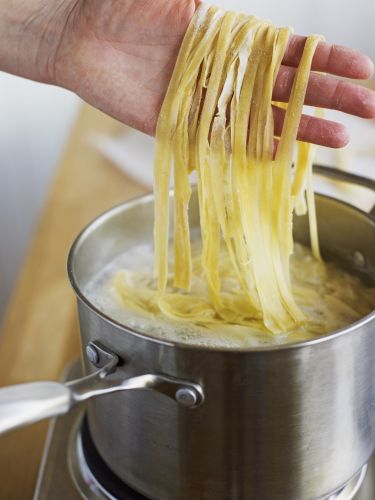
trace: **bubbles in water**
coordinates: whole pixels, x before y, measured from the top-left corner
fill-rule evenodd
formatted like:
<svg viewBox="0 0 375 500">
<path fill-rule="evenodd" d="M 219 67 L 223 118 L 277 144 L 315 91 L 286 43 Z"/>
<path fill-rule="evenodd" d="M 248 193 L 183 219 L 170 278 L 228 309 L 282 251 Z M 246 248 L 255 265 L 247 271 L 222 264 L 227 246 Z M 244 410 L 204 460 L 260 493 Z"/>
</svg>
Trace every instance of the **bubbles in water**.
<svg viewBox="0 0 375 500">
<path fill-rule="evenodd" d="M 206 328 L 196 325 L 143 315 L 125 308 L 118 299 L 111 285 L 111 279 L 121 269 L 137 270 L 152 275 L 153 263 L 153 252 L 151 244 L 143 244 L 128 250 L 106 266 L 93 278 L 83 292 L 89 301 L 108 316 L 120 323 L 138 332 L 173 342 L 180 342 L 198 345 L 204 347 L 247 348 L 288 343 L 313 338 L 345 326 L 365 315 L 375 308 L 375 289 L 365 287 L 358 278 L 344 272 L 334 265 L 317 262 L 306 248 L 297 244 L 291 263 L 293 290 L 297 301 L 310 319 L 307 327 L 303 326 L 290 333 L 273 335 L 236 325 L 223 324 L 217 327 Z M 310 291 L 310 303 L 308 303 L 304 291 L 307 287 Z"/>
</svg>

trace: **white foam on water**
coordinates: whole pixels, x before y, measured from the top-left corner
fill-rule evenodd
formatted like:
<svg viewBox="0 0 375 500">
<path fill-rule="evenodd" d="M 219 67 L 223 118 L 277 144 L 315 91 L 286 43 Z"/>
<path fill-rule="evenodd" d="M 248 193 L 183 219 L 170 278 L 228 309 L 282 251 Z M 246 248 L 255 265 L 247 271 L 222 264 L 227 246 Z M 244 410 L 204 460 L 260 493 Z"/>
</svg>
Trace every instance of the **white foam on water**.
<svg viewBox="0 0 375 500">
<path fill-rule="evenodd" d="M 120 301 L 111 283 L 113 277 L 120 269 L 127 269 L 152 275 L 153 269 L 153 250 L 151 244 L 142 244 L 128 250 L 108 264 L 91 279 L 83 291 L 85 295 L 92 304 L 106 315 L 121 324 L 141 333 L 173 342 L 180 342 L 204 346 L 210 346 L 234 348 L 239 347 L 254 347 L 282 342 L 282 335 L 277 339 L 262 334 L 262 338 L 247 335 L 248 331 L 245 327 L 230 325 L 226 327 L 228 331 L 212 330 L 192 324 L 176 322 L 169 319 L 147 317 L 125 307 Z"/>
<path fill-rule="evenodd" d="M 316 337 L 346 326 L 375 308 L 375 290 L 368 288 L 356 277 L 331 264 L 324 266 L 313 258 L 307 248 L 297 244 L 291 262 L 292 281 L 296 299 L 302 309 L 312 320 L 308 328 L 300 328 L 293 332 L 282 334 L 267 333 L 243 326 L 226 324 L 216 328 L 207 328 L 189 323 L 174 321 L 166 318 L 143 315 L 125 307 L 117 295 L 112 283 L 113 276 L 122 269 L 126 269 L 152 275 L 153 269 L 153 250 L 151 244 L 142 244 L 128 250 L 107 265 L 93 277 L 84 290 L 84 294 L 92 304 L 106 315 L 121 324 L 143 334 L 172 342 L 179 342 L 207 347 L 246 348 L 283 344 Z M 336 299 L 343 300 L 348 306 L 347 310 L 340 306 L 334 314 Z M 308 289 L 310 302 L 306 302 L 303 291 Z M 368 310 L 364 310 L 363 304 L 364 298 L 368 303 Z M 312 304 L 311 297 L 315 297 Z"/>
</svg>

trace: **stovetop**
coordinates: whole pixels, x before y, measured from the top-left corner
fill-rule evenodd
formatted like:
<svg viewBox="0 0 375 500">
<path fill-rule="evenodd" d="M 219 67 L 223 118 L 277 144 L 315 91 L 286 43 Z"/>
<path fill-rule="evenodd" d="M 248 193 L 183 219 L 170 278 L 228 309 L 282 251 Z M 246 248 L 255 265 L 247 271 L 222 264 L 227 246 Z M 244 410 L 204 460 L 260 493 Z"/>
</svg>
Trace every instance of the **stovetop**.
<svg viewBox="0 0 375 500">
<path fill-rule="evenodd" d="M 34 500 L 101 500 L 146 500 L 145 497 L 123 484 L 119 479 L 114 476 L 101 459 L 92 442 L 85 420 L 85 406 L 81 405 L 65 416 L 54 419 L 50 424 L 44 452 L 34 496 Z M 358 492 L 354 496 L 353 500 L 375 500 L 375 453 L 368 465 L 366 476 Z M 64 381 L 81 377 L 81 370 L 78 360 L 65 371 Z M 348 499 L 348 493 L 344 492 L 326 500 L 344 500 Z M 96 469 L 100 470 L 101 484 L 97 481 L 94 473 Z"/>
</svg>

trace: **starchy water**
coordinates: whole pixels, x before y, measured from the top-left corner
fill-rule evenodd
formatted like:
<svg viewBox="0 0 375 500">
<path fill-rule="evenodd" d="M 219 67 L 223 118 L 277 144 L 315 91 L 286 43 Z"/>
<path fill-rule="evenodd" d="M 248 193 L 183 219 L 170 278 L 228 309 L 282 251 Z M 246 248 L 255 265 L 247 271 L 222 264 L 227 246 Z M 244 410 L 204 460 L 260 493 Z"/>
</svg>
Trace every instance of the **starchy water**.
<svg viewBox="0 0 375 500">
<path fill-rule="evenodd" d="M 181 342 L 204 346 L 234 348 L 244 348 L 276 345 L 313 339 L 347 326 L 370 313 L 375 307 L 375 288 L 366 286 L 358 277 L 343 270 L 334 263 L 323 263 L 315 260 L 308 249 L 297 243 L 291 261 L 291 276 L 293 293 L 298 304 L 309 319 L 307 323 L 299 326 L 292 331 L 278 334 L 268 333 L 261 329 L 231 323 L 205 326 L 184 321 L 177 321 L 158 315 L 129 308 L 114 285 L 114 277 L 125 268 L 128 272 L 141 273 L 143 286 L 155 286 L 152 276 L 153 268 L 153 253 L 151 245 L 139 245 L 127 251 L 106 266 L 90 282 L 84 291 L 90 302 L 112 319 L 136 331 L 172 342 Z"/>
</svg>

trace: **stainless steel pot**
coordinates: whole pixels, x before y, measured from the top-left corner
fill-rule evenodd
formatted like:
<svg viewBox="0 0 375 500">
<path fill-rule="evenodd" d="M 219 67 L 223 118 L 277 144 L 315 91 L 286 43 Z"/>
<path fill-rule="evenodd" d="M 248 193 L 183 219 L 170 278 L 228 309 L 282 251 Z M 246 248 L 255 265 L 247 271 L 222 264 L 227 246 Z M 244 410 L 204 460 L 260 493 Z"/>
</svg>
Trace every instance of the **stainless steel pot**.
<svg viewBox="0 0 375 500">
<path fill-rule="evenodd" d="M 148 241 L 152 232 L 153 197 L 147 196 L 114 208 L 94 221 L 79 235 L 70 253 L 68 267 L 70 278 L 78 299 L 85 378 L 66 385 L 54 383 L 34 383 L 0 390 L 0 432 L 41 418 L 64 413 L 75 403 L 88 399 L 88 419 L 92 436 L 99 453 L 115 474 L 129 485 L 150 498 L 161 500 L 224 500 L 233 499 L 296 500 L 320 498 L 335 492 L 354 476 L 369 459 L 375 446 L 375 312 L 343 330 L 316 340 L 298 344 L 242 350 L 198 347 L 168 342 L 138 333 L 114 321 L 95 308 L 82 292 L 86 284 L 103 265 L 134 245 Z M 371 215 L 329 197 L 317 196 L 319 229 L 323 253 L 339 258 L 347 266 L 375 281 L 375 220 Z M 374 188 L 374 182 L 330 169 L 324 169 L 324 174 Z M 300 242 L 308 242 L 307 218 L 296 218 L 295 235 Z M 197 202 L 192 204 L 191 222 L 194 227 L 198 225 Z"/>
</svg>

